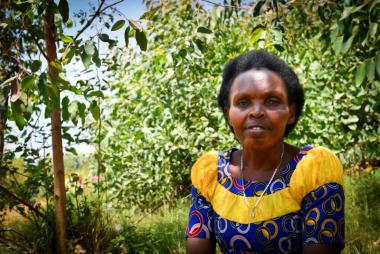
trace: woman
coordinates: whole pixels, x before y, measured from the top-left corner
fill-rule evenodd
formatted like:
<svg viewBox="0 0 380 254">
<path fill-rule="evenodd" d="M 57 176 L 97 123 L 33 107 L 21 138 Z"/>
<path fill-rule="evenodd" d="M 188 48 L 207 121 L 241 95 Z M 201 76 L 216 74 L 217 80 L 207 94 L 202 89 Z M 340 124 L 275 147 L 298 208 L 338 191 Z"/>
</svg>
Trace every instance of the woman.
<svg viewBox="0 0 380 254">
<path fill-rule="evenodd" d="M 251 51 L 232 60 L 225 66 L 222 83 L 218 98 L 218 102 L 226 120 L 241 146 L 241 150 L 233 149 L 227 152 L 207 153 L 197 160 L 191 171 L 192 187 L 192 205 L 190 209 L 189 222 L 186 232 L 187 240 L 187 254 L 215 253 L 215 246 L 217 242 L 223 253 L 282 253 L 325 254 L 340 253 L 344 246 L 344 214 L 343 169 L 337 157 L 328 148 L 306 146 L 299 148 L 284 142 L 284 138 L 293 130 L 300 116 L 304 103 L 304 93 L 295 73 L 285 62 L 264 51 Z"/>
</svg>

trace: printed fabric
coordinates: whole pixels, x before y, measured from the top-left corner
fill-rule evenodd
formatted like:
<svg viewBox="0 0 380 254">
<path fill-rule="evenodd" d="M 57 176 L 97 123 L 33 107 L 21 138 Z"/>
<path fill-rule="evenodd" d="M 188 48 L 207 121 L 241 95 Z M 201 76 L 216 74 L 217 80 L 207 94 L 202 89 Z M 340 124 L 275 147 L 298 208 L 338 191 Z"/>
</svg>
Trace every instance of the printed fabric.
<svg viewBox="0 0 380 254">
<path fill-rule="evenodd" d="M 246 181 L 232 177 L 229 168 L 232 152 L 209 153 L 201 157 L 192 168 L 192 180 L 193 186 L 191 191 L 192 201 L 189 216 L 189 221 L 185 237 L 210 239 L 216 241 L 223 253 L 287 253 L 291 254 L 302 253 L 303 245 L 316 244 L 332 244 L 344 248 L 344 203 L 343 180 L 343 169 L 337 157 L 329 150 L 322 147 L 315 148 L 305 145 L 295 157 L 291 159 L 271 183 L 255 211 L 255 218 L 251 218 L 250 209 L 265 189 L 268 181 L 262 182 Z M 243 184 L 247 199 L 251 205 L 248 207 L 243 195 Z"/>
</svg>

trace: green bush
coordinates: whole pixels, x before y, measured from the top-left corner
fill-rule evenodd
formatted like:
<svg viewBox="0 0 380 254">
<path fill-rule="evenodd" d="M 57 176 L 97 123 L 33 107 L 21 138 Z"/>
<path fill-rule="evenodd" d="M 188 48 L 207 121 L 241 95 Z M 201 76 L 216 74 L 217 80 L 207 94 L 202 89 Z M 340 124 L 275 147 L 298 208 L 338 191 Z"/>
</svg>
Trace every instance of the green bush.
<svg viewBox="0 0 380 254">
<path fill-rule="evenodd" d="M 148 49 L 146 53 L 130 51 L 115 57 L 121 65 L 117 70 L 112 88 L 115 97 L 111 97 L 107 105 L 113 105 L 107 120 L 113 125 L 106 130 L 108 135 L 104 157 L 111 201 L 110 206 L 121 207 L 138 206 L 141 210 L 149 209 L 161 202 L 173 200 L 188 193 L 190 183 L 189 174 L 191 166 L 199 155 L 208 150 L 225 150 L 238 145 L 228 128 L 217 106 L 216 100 L 224 64 L 234 56 L 252 49 L 264 48 L 269 51 L 274 51 L 294 67 L 304 86 L 307 100 L 303 116 L 288 141 L 299 146 L 309 144 L 326 146 L 336 152 L 346 167 L 353 165 L 363 167 L 370 165 L 378 167 L 380 159 L 378 118 L 380 110 L 378 101 L 380 68 L 370 75 L 366 78 L 361 77 L 362 73 L 352 73 L 365 59 L 375 59 L 376 50 L 369 44 L 369 49 L 362 46 L 379 40 L 379 36 L 370 36 L 362 45 L 356 39 L 341 52 L 334 49 L 331 44 L 343 33 L 355 33 L 359 28 L 344 30 L 349 24 L 344 16 L 340 21 L 346 3 L 317 4 L 313 2 L 288 6 L 287 12 L 270 12 L 255 18 L 243 9 L 235 14 L 224 8 L 206 8 L 189 0 L 177 1 L 166 1 L 153 7 L 143 18 L 147 19 Z M 377 9 L 366 4 L 356 15 L 359 20 L 368 21 L 368 13 L 375 13 Z M 331 19 L 322 20 L 320 16 L 329 13 Z M 338 21 L 338 29 L 333 25 Z"/>
</svg>

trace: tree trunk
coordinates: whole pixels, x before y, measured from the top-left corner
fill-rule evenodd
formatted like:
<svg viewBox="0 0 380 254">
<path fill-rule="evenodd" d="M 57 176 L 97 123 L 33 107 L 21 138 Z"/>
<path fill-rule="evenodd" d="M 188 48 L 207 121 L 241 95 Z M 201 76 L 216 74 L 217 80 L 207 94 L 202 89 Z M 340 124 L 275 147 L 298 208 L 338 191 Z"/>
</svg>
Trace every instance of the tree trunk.
<svg viewBox="0 0 380 254">
<path fill-rule="evenodd" d="M 52 81 L 52 85 L 56 87 L 58 100 L 53 104 L 51 115 L 52 139 L 53 160 L 54 174 L 54 188 L 55 204 L 56 226 L 57 252 L 61 254 L 67 254 L 67 223 L 66 202 L 66 198 L 64 168 L 62 144 L 61 124 L 60 103 L 60 93 L 57 81 L 58 72 L 50 64 L 57 59 L 57 55 L 55 42 L 56 32 L 56 28 L 54 20 L 54 1 L 49 0 L 45 15 L 44 34 L 45 32 L 46 51 L 49 62 L 49 67 L 48 71 Z"/>
</svg>

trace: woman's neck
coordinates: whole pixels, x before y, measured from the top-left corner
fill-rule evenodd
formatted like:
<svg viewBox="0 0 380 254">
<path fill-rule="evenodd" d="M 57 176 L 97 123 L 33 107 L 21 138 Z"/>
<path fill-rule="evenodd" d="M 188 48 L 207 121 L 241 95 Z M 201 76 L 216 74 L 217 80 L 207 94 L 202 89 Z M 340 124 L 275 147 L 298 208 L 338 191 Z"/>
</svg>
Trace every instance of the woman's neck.
<svg viewBox="0 0 380 254">
<path fill-rule="evenodd" d="M 281 142 L 273 146 L 266 149 L 259 149 L 261 150 L 250 148 L 244 147 L 241 153 L 243 165 L 242 164 L 244 173 L 255 172 L 273 172 L 277 167 L 282 166 L 279 164 L 283 164 L 286 152 L 288 145 L 282 142 Z"/>
</svg>

